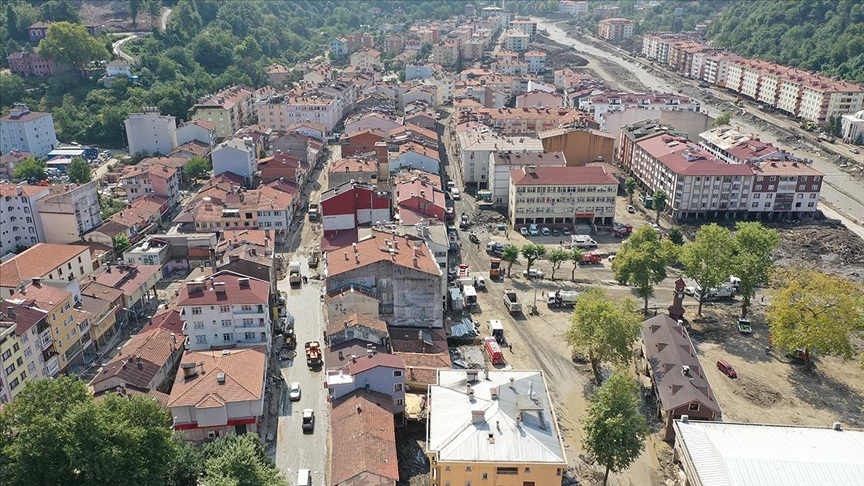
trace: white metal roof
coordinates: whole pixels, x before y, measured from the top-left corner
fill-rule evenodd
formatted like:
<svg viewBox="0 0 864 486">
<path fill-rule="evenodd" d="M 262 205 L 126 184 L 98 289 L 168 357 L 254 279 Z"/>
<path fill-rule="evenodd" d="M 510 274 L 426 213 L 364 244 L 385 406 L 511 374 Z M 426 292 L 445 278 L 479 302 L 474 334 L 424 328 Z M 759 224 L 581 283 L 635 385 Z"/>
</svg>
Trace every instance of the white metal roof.
<svg viewBox="0 0 864 486">
<path fill-rule="evenodd" d="M 430 415 L 427 424 L 427 450 L 438 453 L 438 461 L 459 461 L 509 463 L 549 463 L 566 464 L 566 456 L 554 412 L 549 401 L 544 378 L 540 371 L 489 370 L 487 375 L 485 370 L 439 370 L 438 385 L 429 386 Z M 482 422 L 472 423 L 474 412 L 482 414 Z M 467 375 L 471 372 L 477 372 L 477 380 L 469 382 Z M 472 398 L 468 391 L 469 383 L 473 392 Z M 493 389 L 497 394 L 497 398 L 492 398 Z M 516 420 L 521 411 L 521 420 Z"/>
<path fill-rule="evenodd" d="M 777 425 L 745 424 L 697 421 L 675 422 L 676 446 L 688 459 L 685 464 L 692 463 L 698 478 L 691 478 L 694 484 L 705 486 L 773 486 L 777 485 L 838 486 L 864 486 L 864 431 Z"/>
</svg>

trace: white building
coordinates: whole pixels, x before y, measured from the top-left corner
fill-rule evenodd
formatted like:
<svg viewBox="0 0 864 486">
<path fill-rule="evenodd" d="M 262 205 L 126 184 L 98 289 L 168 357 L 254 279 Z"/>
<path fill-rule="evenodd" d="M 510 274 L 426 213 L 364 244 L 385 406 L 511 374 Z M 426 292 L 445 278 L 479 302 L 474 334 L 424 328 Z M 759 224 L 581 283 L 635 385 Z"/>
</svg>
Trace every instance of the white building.
<svg viewBox="0 0 864 486">
<path fill-rule="evenodd" d="M 221 143 L 211 152 L 211 158 L 213 166 L 213 175 L 216 176 L 226 172 L 230 172 L 245 178 L 249 184 L 257 169 L 257 157 L 255 145 L 250 137 L 246 137 L 242 139 L 232 138 Z"/>
<path fill-rule="evenodd" d="M 266 100 L 257 102 L 255 106 L 259 124 L 277 131 L 285 131 L 292 125 L 299 123 L 316 123 L 324 125 L 327 131 L 331 132 L 341 118 L 343 103 L 331 96 L 321 95 L 293 96 L 289 95 L 275 95 Z"/>
<path fill-rule="evenodd" d="M 547 55 L 545 52 L 539 51 L 528 51 L 524 53 L 524 58 L 527 63 L 527 69 L 529 73 L 538 74 L 545 72 Z"/>
<path fill-rule="evenodd" d="M 614 218 L 618 180 L 603 167 L 540 167 L 529 166 L 510 172 L 508 217 L 512 226 L 528 224 L 553 224 L 570 226 L 578 222 L 610 224 Z"/>
<path fill-rule="evenodd" d="M 215 146 L 216 138 L 215 124 L 204 120 L 192 120 L 177 127 L 176 134 L 176 141 L 178 146 L 189 142 L 196 141 L 207 144 L 211 150 Z"/>
<path fill-rule="evenodd" d="M 16 104 L 10 111 L 9 115 L 0 118 L 0 152 L 7 153 L 14 149 L 20 152 L 30 152 L 37 155 L 44 156 L 56 148 L 58 144 L 52 115 L 49 113 L 31 112 L 27 106 L 22 104 Z"/>
<path fill-rule="evenodd" d="M 859 144 L 861 140 L 864 140 L 864 109 L 852 115 L 851 114 L 843 115 L 841 121 L 841 126 L 842 138 L 845 142 Z"/>
<path fill-rule="evenodd" d="M 547 153 L 543 152 L 522 153 L 518 152 L 494 152 L 489 155 L 489 166 L 488 170 L 489 178 L 488 189 L 492 191 L 492 203 L 497 206 L 508 207 L 509 201 L 510 171 L 520 169 L 528 166 L 543 167 L 566 167 L 566 160 L 562 152 Z"/>
<path fill-rule="evenodd" d="M 272 343 L 271 334 L 271 315 L 269 305 L 269 282 L 226 271 L 220 271 L 199 281 L 188 282 L 182 289 L 178 298 L 178 306 L 181 310 L 180 316 L 184 323 L 183 332 L 186 337 L 185 346 L 187 350 L 200 351 L 208 350 L 214 347 L 233 346 L 243 347 L 254 346 L 265 346 L 268 352 Z"/>
<path fill-rule="evenodd" d="M 462 166 L 464 183 L 475 183 L 485 186 L 488 182 L 489 154 L 497 152 L 542 153 L 544 149 L 540 140 L 536 138 L 522 137 L 506 137 L 497 134 L 486 126 L 470 124 L 457 128 L 457 137 Z"/>
<path fill-rule="evenodd" d="M 518 51 L 524 51 L 528 49 L 530 42 L 530 36 L 523 32 L 518 31 L 514 32 L 509 32 L 505 35 L 504 42 L 504 46 L 505 50 Z"/>
<path fill-rule="evenodd" d="M 670 111 L 700 111 L 701 107 L 698 101 L 682 95 L 666 93 L 624 93 L 608 92 L 579 99 L 579 109 L 588 112 L 600 125 L 602 131 L 606 131 L 605 114 L 609 112 L 623 111 L 633 107 L 647 110 Z"/>
<path fill-rule="evenodd" d="M 558 13 L 576 16 L 577 17 L 581 17 L 588 14 L 588 1 L 559 0 L 559 4 Z"/>
<path fill-rule="evenodd" d="M 17 246 L 29 247 L 45 241 L 43 229 L 39 216 L 37 202 L 49 194 L 49 187 L 0 183 L 0 257 L 15 251 Z"/>
<path fill-rule="evenodd" d="M 410 63 L 405 65 L 405 80 L 410 81 L 416 79 L 425 79 L 433 76 L 436 70 L 434 65 L 430 64 L 412 64 Z"/>
<path fill-rule="evenodd" d="M 177 147 L 176 126 L 176 119 L 172 116 L 161 115 L 156 108 L 145 108 L 144 113 L 131 113 L 125 122 L 125 126 L 128 146 L 130 154 L 143 154 L 152 155 L 157 154 L 166 155 Z"/>
<path fill-rule="evenodd" d="M 98 199 L 98 189 L 96 180 L 81 185 L 71 184 L 51 186 L 49 195 L 39 200 L 38 205 L 39 216 L 44 230 L 45 241 L 49 243 L 66 244 L 80 241 L 83 234 L 102 224 L 102 216 Z"/>
</svg>

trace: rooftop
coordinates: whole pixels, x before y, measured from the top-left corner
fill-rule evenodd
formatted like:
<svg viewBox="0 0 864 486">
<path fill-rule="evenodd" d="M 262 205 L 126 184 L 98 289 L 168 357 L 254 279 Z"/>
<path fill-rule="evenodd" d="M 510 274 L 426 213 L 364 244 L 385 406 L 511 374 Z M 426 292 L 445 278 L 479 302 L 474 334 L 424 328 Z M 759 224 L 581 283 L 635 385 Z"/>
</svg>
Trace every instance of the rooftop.
<svg viewBox="0 0 864 486">
<path fill-rule="evenodd" d="M 427 424 L 427 451 L 437 453 L 439 462 L 465 462 L 476 463 L 489 462 L 501 464 L 538 463 L 567 464 L 565 451 L 542 371 L 488 370 L 488 378 L 483 370 L 438 370 L 438 383 L 429 387 L 430 412 Z M 469 382 L 470 372 L 477 373 Z"/>
<path fill-rule="evenodd" d="M 828 486 L 860 484 L 864 474 L 864 431 L 782 425 L 747 424 L 705 421 L 676 421 L 674 425 L 676 433 L 676 447 L 685 453 L 702 486 L 767 486 L 799 484 L 811 486 Z"/>
<path fill-rule="evenodd" d="M 0 287 L 17 287 L 21 281 L 37 277 L 44 277 L 66 262 L 80 256 L 83 261 L 91 258 L 83 253 L 90 251 L 88 247 L 80 245 L 65 245 L 45 243 L 38 243 L 32 247 L 0 264 Z"/>
<path fill-rule="evenodd" d="M 552 153 L 542 152 L 522 153 L 516 152 L 517 153 L 503 152 L 492 153 L 495 166 L 502 165 L 514 165 L 518 166 L 531 165 L 539 166 L 554 165 L 566 165 L 566 160 L 563 152 L 554 152 Z"/>
<path fill-rule="evenodd" d="M 698 357 L 686 327 L 667 315 L 661 314 L 643 321 L 641 335 L 646 356 L 652 368 L 652 378 L 659 393 L 661 404 L 664 410 L 672 410 L 696 402 L 720 415 L 721 411 Z"/>
<path fill-rule="evenodd" d="M 247 348 L 239 348 L 220 351 L 185 351 L 172 388 L 168 404 L 169 407 L 191 406 L 204 408 L 215 401 L 222 405 L 233 402 L 256 401 L 263 399 L 265 381 L 266 359 L 266 348 L 262 346 Z M 224 384 L 217 381 L 224 373 Z M 183 376 L 195 372 L 191 377 Z"/>
<path fill-rule="evenodd" d="M 425 243 L 421 240 L 405 236 L 398 236 L 382 231 L 374 230 L 371 237 L 357 242 L 355 245 L 351 245 L 327 252 L 327 275 L 332 276 L 340 274 L 376 263 L 390 261 L 396 265 L 417 270 L 437 277 L 441 277 L 441 271 Z"/>
<path fill-rule="evenodd" d="M 334 334 L 344 329 L 352 328 L 358 326 L 362 326 L 386 334 L 388 330 L 386 322 L 380 319 L 359 315 L 355 313 L 344 319 L 331 320 L 328 324 L 327 329 L 328 336 Z"/>
<path fill-rule="evenodd" d="M 267 304 L 269 297 L 269 283 L 261 280 L 240 275 L 231 271 L 218 272 L 203 280 L 187 282 L 180 292 L 178 299 L 178 306 L 226 304 Z"/>
<path fill-rule="evenodd" d="M 103 367 L 90 383 L 94 387 L 104 381 L 119 377 L 126 383 L 142 388 L 149 388 L 153 380 L 175 351 L 182 346 L 183 336 L 164 328 L 156 328 L 135 334 L 111 360 L 107 365 Z"/>
<path fill-rule="evenodd" d="M 332 458 L 330 484 L 361 484 L 360 482 L 348 482 L 360 475 L 366 474 L 398 481 L 399 476 L 394 425 L 390 396 L 369 390 L 361 389 L 333 401 L 330 419 L 332 449 L 331 454 Z M 371 484 L 372 479 L 367 476 L 362 484 Z"/>
<path fill-rule="evenodd" d="M 104 267 L 92 275 L 91 279 L 101 284 L 122 290 L 125 296 L 133 296 L 138 289 L 153 277 L 161 275 L 161 265 L 147 265 L 119 264 L 115 266 L 108 266 Z"/>
<path fill-rule="evenodd" d="M 253 91 L 249 88 L 239 86 L 235 86 L 226 89 L 215 94 L 206 99 L 200 101 L 193 106 L 193 110 L 197 108 L 217 108 L 230 109 L 245 98 L 251 98 Z"/>
<path fill-rule="evenodd" d="M 670 135 L 661 135 L 642 140 L 636 144 L 677 174 L 687 176 L 733 176 L 737 175 L 748 176 L 753 174 L 752 168 L 745 164 L 728 164 L 718 159 L 700 147 L 682 138 L 674 137 Z"/>
<path fill-rule="evenodd" d="M 611 174 L 607 173 L 605 167 L 525 167 L 510 172 L 513 184 L 518 186 L 543 185 L 618 185 L 618 180 Z"/>
<path fill-rule="evenodd" d="M 43 192 L 50 192 L 50 187 L 33 185 L 8 183 L 0 183 L 0 197 L 19 197 L 18 191 L 21 190 L 21 196 L 28 197 L 33 197 L 33 196 Z M 33 155 L 28 152 L 16 152 L 18 153 Z M 13 151 L 12 153 L 3 155 L 5 157 L 14 153 Z"/>
</svg>

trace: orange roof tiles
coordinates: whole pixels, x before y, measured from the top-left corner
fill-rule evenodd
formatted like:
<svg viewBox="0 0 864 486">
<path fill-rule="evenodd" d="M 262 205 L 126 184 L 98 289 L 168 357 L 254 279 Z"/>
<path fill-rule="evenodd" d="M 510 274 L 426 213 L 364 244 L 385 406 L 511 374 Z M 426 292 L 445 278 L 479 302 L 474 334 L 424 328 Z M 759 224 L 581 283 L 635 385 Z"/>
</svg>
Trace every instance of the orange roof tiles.
<svg viewBox="0 0 864 486">
<path fill-rule="evenodd" d="M 330 484 L 356 484 L 351 480 L 363 475 L 363 484 L 380 483 L 369 476 L 385 478 L 392 482 L 398 481 L 399 476 L 393 415 L 390 396 L 369 390 L 358 390 L 350 394 L 335 400 L 330 415 L 333 448 L 331 456 L 337 460 L 331 461 Z"/>
<path fill-rule="evenodd" d="M 356 253 L 351 245 L 327 252 L 327 274 L 333 276 L 370 265 L 379 262 L 391 261 L 396 265 L 435 275 L 441 275 L 441 271 L 426 245 L 421 240 L 403 236 L 393 235 L 382 231 L 374 230 L 371 237 L 356 243 Z M 387 248 L 386 241 L 390 241 L 393 251 Z M 414 258 L 415 254 L 417 258 L 415 262 Z"/>
<path fill-rule="evenodd" d="M 143 331 L 133 336 L 90 383 L 92 386 L 115 377 L 119 377 L 125 382 L 141 388 L 149 388 L 153 380 L 162 368 L 182 345 L 183 336 L 175 333 L 168 329 L 157 327 L 147 331 Z"/>
<path fill-rule="evenodd" d="M 226 304 L 267 304 L 269 296 L 269 283 L 255 278 L 246 277 L 232 272 L 217 272 L 203 282 L 203 286 L 188 282 L 184 286 L 180 292 L 178 299 L 178 306 Z M 214 283 L 224 283 L 224 292 L 218 292 Z M 242 278 L 246 281 L 241 285 Z"/>
<path fill-rule="evenodd" d="M 0 287 L 17 287 L 22 280 L 45 276 L 64 263 L 76 257 L 89 258 L 81 255 L 90 248 L 79 245 L 64 245 L 44 243 L 39 243 L 25 251 L 0 264 Z"/>
<path fill-rule="evenodd" d="M 181 368 L 178 370 L 168 403 L 168 407 L 193 406 L 205 408 L 219 404 L 246 401 L 256 401 L 262 398 L 264 391 L 266 360 L 266 348 L 262 346 L 249 348 L 234 348 L 226 352 L 204 351 L 186 351 L 181 359 Z M 188 378 L 184 377 L 183 363 L 194 364 L 198 373 Z M 217 383 L 217 376 L 224 372 L 225 383 Z"/>
</svg>

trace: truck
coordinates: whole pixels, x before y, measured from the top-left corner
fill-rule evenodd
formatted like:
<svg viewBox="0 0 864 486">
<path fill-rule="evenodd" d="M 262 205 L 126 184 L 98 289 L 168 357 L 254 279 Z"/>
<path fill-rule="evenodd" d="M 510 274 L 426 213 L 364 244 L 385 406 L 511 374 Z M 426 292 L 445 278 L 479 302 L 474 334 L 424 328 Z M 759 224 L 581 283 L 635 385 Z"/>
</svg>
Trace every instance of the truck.
<svg viewBox="0 0 864 486">
<path fill-rule="evenodd" d="M 549 307 L 557 308 L 564 307 L 573 307 L 578 297 L 578 292 L 570 290 L 557 290 L 554 292 L 549 292 L 547 295 L 547 303 Z"/>
<path fill-rule="evenodd" d="M 489 356 L 490 360 L 493 365 L 502 365 L 506 364 L 501 347 L 494 337 L 490 336 L 484 337 L 484 346 Z"/>
<path fill-rule="evenodd" d="M 580 248 L 592 249 L 597 247 L 596 241 L 588 235 L 571 235 L 571 246 L 575 247 Z"/>
<path fill-rule="evenodd" d="M 502 270 L 501 266 L 502 260 L 499 258 L 491 258 L 490 261 L 489 277 L 492 281 L 502 276 Z"/>
<path fill-rule="evenodd" d="M 491 241 L 486 244 L 486 250 L 487 254 L 499 257 L 503 254 L 504 248 L 505 248 L 503 244 Z"/>
<path fill-rule="evenodd" d="M 694 293 L 694 297 L 698 300 L 702 301 L 725 300 L 734 298 L 735 292 L 735 288 L 728 284 L 724 284 L 717 288 L 708 289 L 707 291 L 703 291 L 702 289 L 697 287 Z"/>
<path fill-rule="evenodd" d="M 477 294 L 476 290 L 473 285 L 465 285 L 462 289 L 463 298 L 465 307 L 473 310 L 477 305 Z"/>
<path fill-rule="evenodd" d="M 322 364 L 322 357 L 320 343 L 319 341 L 310 341 L 305 343 L 305 350 L 307 365 L 310 368 L 316 367 Z"/>
<path fill-rule="evenodd" d="M 504 326 L 502 321 L 498 319 L 493 319 L 486 322 L 490 335 L 495 338 L 498 343 L 500 344 L 505 342 L 504 333 Z"/>
<path fill-rule="evenodd" d="M 522 308 L 517 295 L 516 291 L 512 289 L 508 289 L 503 292 L 503 299 L 505 306 L 511 314 L 517 314 L 522 312 Z"/>
<path fill-rule="evenodd" d="M 463 288 L 467 286 L 473 286 L 477 290 L 486 290 L 486 285 L 485 278 L 482 276 L 474 274 L 476 275 L 460 276 L 456 278 L 455 284 Z"/>
<path fill-rule="evenodd" d="M 462 293 L 458 287 L 453 287 L 448 290 L 450 306 L 450 310 L 454 312 L 462 312 L 464 305 L 464 299 Z"/>
<path fill-rule="evenodd" d="M 582 264 L 600 264 L 602 261 L 602 255 L 598 252 L 591 251 L 583 254 L 582 257 Z"/>
<path fill-rule="evenodd" d="M 309 221 L 312 222 L 318 221 L 320 216 L 319 205 L 314 203 L 310 203 L 308 207 L 307 213 Z"/>
<path fill-rule="evenodd" d="M 289 263 L 289 281 L 290 285 L 300 285 L 302 280 L 301 269 L 301 265 L 299 261 L 293 261 Z"/>
</svg>

